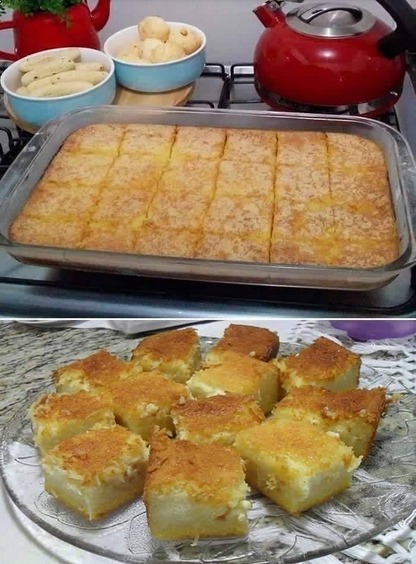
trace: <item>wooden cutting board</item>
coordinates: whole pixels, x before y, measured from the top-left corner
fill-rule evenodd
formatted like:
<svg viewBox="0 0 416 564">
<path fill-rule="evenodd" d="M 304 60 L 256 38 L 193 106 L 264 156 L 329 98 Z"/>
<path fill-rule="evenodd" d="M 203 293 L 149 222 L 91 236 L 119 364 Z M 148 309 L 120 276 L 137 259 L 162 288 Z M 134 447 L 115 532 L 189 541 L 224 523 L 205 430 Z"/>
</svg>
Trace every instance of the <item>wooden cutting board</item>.
<svg viewBox="0 0 416 564">
<path fill-rule="evenodd" d="M 195 84 L 193 83 L 182 88 L 167 92 L 157 93 L 142 93 L 129 90 L 121 86 L 117 86 L 117 92 L 113 104 L 115 105 L 138 106 L 136 107 L 145 106 L 182 106 L 186 104 L 191 97 L 195 88 Z M 5 108 L 9 116 L 19 128 L 30 133 L 35 133 L 39 128 L 22 121 L 15 115 L 11 109 L 6 95 L 4 95 L 4 102 Z"/>
</svg>

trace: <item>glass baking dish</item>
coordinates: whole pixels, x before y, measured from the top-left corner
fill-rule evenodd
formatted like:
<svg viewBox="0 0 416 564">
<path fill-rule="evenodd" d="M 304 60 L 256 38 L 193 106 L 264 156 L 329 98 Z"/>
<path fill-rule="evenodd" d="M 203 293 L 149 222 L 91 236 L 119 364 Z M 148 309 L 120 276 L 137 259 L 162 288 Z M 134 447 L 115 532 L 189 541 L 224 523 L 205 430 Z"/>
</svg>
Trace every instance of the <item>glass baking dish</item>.
<svg viewBox="0 0 416 564">
<path fill-rule="evenodd" d="M 416 166 L 409 147 L 403 136 L 391 127 L 377 121 L 358 117 L 252 111 L 220 110 L 193 108 L 143 108 L 108 106 L 100 106 L 77 110 L 50 122 L 40 129 L 22 151 L 4 176 L 0 189 L 0 246 L 19 261 L 37 265 L 49 265 L 64 268 L 168 278 L 229 283 L 350 290 L 370 290 L 384 285 L 416 263 Z M 278 264 L 260 264 L 243 262 L 167 257 L 30 245 L 15 243 L 8 238 L 9 227 L 64 141 L 73 132 L 81 127 L 97 123 L 143 123 L 279 130 L 297 130 L 352 133 L 375 141 L 382 147 L 386 159 L 400 244 L 400 257 L 393 262 L 378 268 L 342 268 L 338 267 Z"/>
</svg>

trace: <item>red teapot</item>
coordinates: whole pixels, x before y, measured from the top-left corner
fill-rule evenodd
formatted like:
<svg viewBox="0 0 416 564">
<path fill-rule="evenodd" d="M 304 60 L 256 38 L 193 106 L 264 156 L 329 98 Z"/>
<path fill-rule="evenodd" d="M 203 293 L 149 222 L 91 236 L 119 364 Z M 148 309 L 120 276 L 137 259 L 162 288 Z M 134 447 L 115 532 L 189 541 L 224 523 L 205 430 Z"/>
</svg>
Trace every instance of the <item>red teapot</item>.
<svg viewBox="0 0 416 564">
<path fill-rule="evenodd" d="M 14 11 L 10 21 L 0 22 L 0 29 L 13 29 L 15 49 L 14 53 L 0 51 L 0 57 L 9 60 L 16 60 L 36 52 L 49 49 L 64 47 L 87 47 L 100 50 L 101 44 L 97 33 L 105 26 L 109 18 L 110 12 L 110 0 L 99 0 L 95 8 L 90 11 L 86 0 L 82 1 L 67 8 L 63 17 L 47 12 L 39 12 L 29 15 Z"/>
<path fill-rule="evenodd" d="M 361 7 L 358 1 L 356 6 L 345 5 L 343 0 L 332 2 L 321 0 L 317 3 L 302 5 L 303 0 L 293 0 L 302 6 L 284 13 L 281 8 L 286 3 L 282 0 L 268 0 L 253 11 L 266 28 L 257 43 L 254 56 L 255 85 L 260 96 L 271 107 L 279 110 L 310 111 L 330 113 L 341 113 L 347 108 L 360 115 L 374 116 L 385 112 L 400 98 L 406 69 L 405 51 L 416 48 L 416 11 L 404 0 L 377 0 L 396 22 L 395 30 Z"/>
</svg>

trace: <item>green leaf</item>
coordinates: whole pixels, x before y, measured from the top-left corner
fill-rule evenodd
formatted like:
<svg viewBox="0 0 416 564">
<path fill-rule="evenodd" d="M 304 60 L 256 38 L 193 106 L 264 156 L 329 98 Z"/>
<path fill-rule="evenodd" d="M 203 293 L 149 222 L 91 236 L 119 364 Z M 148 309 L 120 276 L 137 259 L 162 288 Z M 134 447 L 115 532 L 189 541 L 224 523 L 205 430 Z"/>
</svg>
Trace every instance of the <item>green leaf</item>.
<svg viewBox="0 0 416 564">
<path fill-rule="evenodd" d="M 38 12 L 49 12 L 56 15 L 63 16 L 66 9 L 71 6 L 82 2 L 84 0 L 0 0 L 0 15 L 4 14 L 4 10 L 7 8 L 13 10 L 18 11 L 23 14 L 27 15 L 31 15 Z"/>
</svg>

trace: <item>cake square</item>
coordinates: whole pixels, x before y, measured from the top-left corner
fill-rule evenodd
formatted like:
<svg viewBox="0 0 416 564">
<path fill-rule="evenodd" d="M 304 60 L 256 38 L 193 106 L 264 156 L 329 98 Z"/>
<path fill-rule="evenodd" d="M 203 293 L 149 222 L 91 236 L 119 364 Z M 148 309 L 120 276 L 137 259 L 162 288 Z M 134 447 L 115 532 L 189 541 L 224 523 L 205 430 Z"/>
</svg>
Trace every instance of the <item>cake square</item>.
<svg viewBox="0 0 416 564">
<path fill-rule="evenodd" d="M 212 198 L 215 190 L 216 180 L 218 172 L 219 161 L 215 160 L 206 160 L 194 159 L 190 160 L 181 159 L 177 160 L 170 160 L 163 174 L 159 183 L 159 190 L 165 192 L 171 192 L 174 194 L 188 192 L 199 195 L 202 198 Z"/>
<path fill-rule="evenodd" d="M 345 239 L 366 239 L 370 242 L 384 240 L 396 236 L 397 232 L 395 220 L 391 208 L 382 209 L 372 208 L 372 213 L 366 213 L 356 209 L 352 206 L 344 207 L 339 206 L 334 209 L 334 217 L 335 221 L 336 235 Z"/>
<path fill-rule="evenodd" d="M 356 389 L 345 391 L 333 391 L 314 386 L 306 386 L 292 389 L 290 393 L 278 403 L 272 414 L 272 419 L 303 421 L 317 426 L 327 432 L 337 433 L 342 441 L 348 446 L 352 448 L 356 457 L 365 457 L 369 454 L 380 419 L 386 407 L 386 392 L 385 388 L 363 389 Z"/>
<path fill-rule="evenodd" d="M 291 514 L 297 515 L 314 506 L 325 502 L 351 485 L 352 473 L 358 466 L 361 460 L 355 456 L 352 449 L 344 444 L 338 436 L 326 432 L 314 425 L 300 421 L 270 420 L 258 426 L 242 431 L 238 434 L 234 445 L 246 464 L 246 479 L 248 483 Z"/>
<path fill-rule="evenodd" d="M 175 141 L 172 148 L 171 159 L 200 159 L 217 160 L 222 157 L 223 153 L 226 134 L 225 130 L 221 128 L 200 127 L 188 126 L 179 126 L 177 130 Z"/>
<path fill-rule="evenodd" d="M 85 229 L 85 225 L 84 218 L 75 219 L 67 222 L 62 222 L 58 225 L 54 218 L 39 218 L 22 214 L 17 217 L 13 222 L 10 228 L 9 235 L 12 240 L 23 244 L 70 248 L 75 248 L 80 246 Z"/>
<path fill-rule="evenodd" d="M 370 241 L 364 238 L 361 239 L 357 238 L 354 239 L 338 237 L 337 242 L 339 249 L 339 254 L 333 264 L 340 267 L 365 268 L 373 268 L 389 264 L 396 260 L 400 255 L 399 243 L 398 238 L 393 236 L 387 239 L 382 239 L 378 241 Z"/>
<path fill-rule="evenodd" d="M 158 160 L 150 156 L 144 156 L 140 155 L 134 158 L 129 154 L 121 154 L 115 161 L 105 180 L 105 187 L 114 191 L 118 190 L 124 192 L 125 190 L 149 193 L 153 194 L 157 188 L 159 180 L 163 171 L 163 168 Z"/>
<path fill-rule="evenodd" d="M 139 232 L 134 248 L 134 252 L 145 255 L 153 255 L 177 257 L 193 257 L 200 236 L 200 232 L 186 229 L 161 228 L 145 224 Z"/>
<path fill-rule="evenodd" d="M 241 459 L 234 448 L 216 444 L 196 444 L 189 441 L 173 440 L 156 433 L 151 441 L 149 465 L 144 488 L 144 498 L 149 526 L 152 537 L 162 540 L 196 539 L 196 538 L 241 536 L 246 534 L 248 529 L 247 510 L 250 504 L 245 498 L 248 490 L 244 477 L 244 472 Z"/>
<path fill-rule="evenodd" d="M 233 196 L 241 198 L 261 198 L 265 196 L 270 200 L 273 196 L 274 168 L 270 165 L 257 163 L 254 167 L 252 162 L 246 161 L 239 162 L 230 160 L 222 160 L 219 169 L 216 187 L 216 196 Z"/>
<path fill-rule="evenodd" d="M 90 223 L 80 244 L 81 248 L 93 250 L 104 251 L 128 253 L 133 253 L 136 236 L 134 230 L 139 229 L 144 221 L 144 217 L 137 217 L 132 221 L 130 226 L 124 225 L 121 220 L 118 224 L 116 221 L 100 222 L 94 222 Z"/>
<path fill-rule="evenodd" d="M 268 239 L 254 236 L 246 235 L 243 236 L 229 233 L 217 234 L 203 232 L 196 248 L 194 257 L 206 259 L 260 263 L 269 263 L 269 243 Z"/>
<path fill-rule="evenodd" d="M 115 424 L 115 418 L 109 403 L 104 399 L 92 393 L 81 391 L 73 394 L 61 394 L 53 393 L 44 395 L 34 402 L 29 409 L 29 415 L 32 423 L 34 442 L 43 455 L 63 440 L 85 431 L 95 426 L 110 426 Z"/>
<path fill-rule="evenodd" d="M 216 234 L 223 233 L 254 235 L 268 239 L 270 237 L 273 211 L 273 198 L 269 198 L 265 196 L 258 198 L 242 198 L 218 195 L 214 199 L 205 215 L 203 231 Z"/>
<path fill-rule="evenodd" d="M 242 430 L 259 424 L 264 421 L 265 417 L 257 402 L 252 398 L 235 394 L 226 394 L 213 396 L 203 399 L 191 399 L 180 405 L 176 405 L 172 410 L 172 415 L 176 431 L 177 439 L 186 440 L 197 443 L 215 443 L 232 446 L 237 433 Z"/>
<path fill-rule="evenodd" d="M 124 136 L 121 143 L 120 152 L 122 156 L 128 155 L 131 161 L 132 155 L 152 155 L 163 161 L 169 160 L 172 147 L 175 137 L 176 127 L 168 125 L 148 124 L 133 124 L 126 126 Z"/>
<path fill-rule="evenodd" d="M 207 353 L 204 360 L 204 364 L 210 365 L 215 364 L 220 364 L 222 360 L 222 353 L 230 350 L 256 358 L 265 362 L 269 361 L 277 355 L 279 348 L 279 338 L 277 334 L 269 329 L 250 325 L 230 324 L 225 330 L 223 336 Z"/>
<path fill-rule="evenodd" d="M 144 222 L 150 202 L 152 198 L 152 192 L 144 190 L 142 191 L 126 189 L 122 191 L 112 190 L 105 187 L 102 191 L 96 207 L 92 215 L 91 221 L 96 222 L 121 222 L 125 228 L 136 228 L 135 220 L 139 221 L 139 227 Z"/>
<path fill-rule="evenodd" d="M 331 169 L 336 166 L 355 168 L 376 168 L 381 167 L 385 169 L 385 160 L 383 150 L 378 144 L 371 140 L 363 137 L 347 133 L 327 133 L 329 165 Z"/>
<path fill-rule="evenodd" d="M 331 203 L 330 185 L 328 172 L 327 168 L 305 167 L 302 160 L 302 165 L 294 166 L 282 165 L 277 168 L 275 186 L 275 193 L 277 202 L 282 198 L 297 202 L 304 202 L 308 200 L 319 200 L 329 204 Z"/>
<path fill-rule="evenodd" d="M 277 400 L 279 391 L 279 376 L 277 367 L 272 364 L 230 350 L 223 353 L 222 363 L 195 372 L 188 382 L 188 386 L 193 396 L 197 398 L 204 398 L 227 393 L 234 393 L 252 397 L 258 402 L 265 414 L 269 413 Z"/>
<path fill-rule="evenodd" d="M 184 329 L 164 331 L 149 336 L 142 339 L 132 352 L 132 362 L 137 365 L 144 371 L 158 371 L 163 373 L 173 380 L 182 383 L 187 381 L 199 366 L 201 355 L 199 340 L 196 330 L 191 328 Z"/>
<path fill-rule="evenodd" d="M 63 441 L 48 452 L 42 462 L 46 491 L 70 508 L 80 513 L 89 520 L 95 520 L 104 517 L 127 502 L 135 500 L 142 494 L 148 459 L 148 448 L 141 437 L 118 425 L 106 428 L 92 429 Z"/>
<path fill-rule="evenodd" d="M 175 229 L 179 230 L 182 229 L 197 230 L 201 229 L 203 220 L 210 203 L 210 196 L 199 194 L 195 192 L 182 191 L 160 191 L 155 194 L 149 208 L 147 221 L 149 225 L 161 228 Z"/>
<path fill-rule="evenodd" d="M 390 188 L 386 168 L 381 166 L 375 169 L 359 169 L 343 168 L 339 167 L 332 167 L 330 171 L 330 179 L 332 199 L 335 205 L 342 204 L 349 204 L 356 205 L 362 202 L 367 204 L 373 208 L 384 207 L 391 207 L 391 203 Z"/>
<path fill-rule="evenodd" d="M 319 337 L 316 341 L 301 350 L 298 354 L 289 356 L 275 361 L 280 370 L 280 380 L 283 393 L 289 393 L 292 389 L 308 385 L 318 386 L 335 391 L 342 391 L 355 389 L 358 385 L 361 362 L 359 355 L 353 353 L 344 347 L 325 337 Z"/>
<path fill-rule="evenodd" d="M 64 151 L 78 152 L 84 154 L 89 153 L 104 154 L 115 157 L 118 155 L 119 150 L 124 133 L 124 126 L 120 124 L 94 124 L 82 128 L 76 131 L 69 136 L 64 143 L 63 148 Z"/>
<path fill-rule="evenodd" d="M 183 403 L 190 397 L 189 389 L 183 384 L 174 381 L 159 372 L 144 372 L 139 375 L 115 382 L 108 389 L 109 398 L 111 398 L 112 406 L 118 423 L 126 427 L 131 431 L 141 436 L 145 441 L 149 440 L 155 426 L 173 433 L 174 427 L 170 413 L 173 405 Z"/>
<path fill-rule="evenodd" d="M 270 250 L 270 262 L 278 264 L 320 265 L 334 265 L 339 258 L 339 250 L 336 241 L 329 237 L 314 238 L 302 240 L 291 239 L 287 236 L 282 235 L 277 232 L 273 234 Z"/>
<path fill-rule="evenodd" d="M 99 186 L 85 186 L 81 189 L 74 189 L 69 186 L 57 186 L 55 183 L 43 182 L 33 191 L 23 207 L 22 213 L 26 216 L 49 219 L 55 221 L 63 222 L 83 220 L 87 221 L 98 200 L 100 192 Z"/>
<path fill-rule="evenodd" d="M 273 237 L 306 242 L 312 239 L 328 238 L 332 240 L 335 235 L 335 224 L 334 211 L 332 206 L 326 205 L 322 202 L 311 201 L 292 201 L 285 198 L 277 200 L 276 205 L 277 209 L 273 221 Z"/>
<path fill-rule="evenodd" d="M 280 131 L 276 134 L 278 139 L 277 162 L 277 166 L 286 165 L 297 167 L 302 166 L 303 170 L 319 169 L 323 170 L 327 169 L 328 165 L 327 146 L 326 135 L 322 132 L 294 131 Z"/>
<path fill-rule="evenodd" d="M 224 152 L 223 159 L 233 161 L 270 164 L 273 165 L 276 157 L 277 143 L 276 131 L 241 129 L 228 129 Z"/>
<path fill-rule="evenodd" d="M 86 185 L 92 186 L 101 184 L 106 177 L 114 161 L 114 157 L 110 155 L 89 153 L 84 154 L 66 151 L 62 151 L 56 155 L 47 169 L 43 179 L 59 184 L 71 184 L 74 188 L 78 187 L 81 188 Z"/>
<path fill-rule="evenodd" d="M 84 358 L 73 362 L 59 368 L 53 372 L 52 377 L 57 392 L 62 393 L 72 393 L 80 391 L 100 390 L 107 387 L 116 381 L 133 375 L 140 371 L 140 367 L 134 364 L 128 363 L 111 354 L 107 351 L 103 349 Z"/>
</svg>

